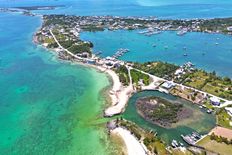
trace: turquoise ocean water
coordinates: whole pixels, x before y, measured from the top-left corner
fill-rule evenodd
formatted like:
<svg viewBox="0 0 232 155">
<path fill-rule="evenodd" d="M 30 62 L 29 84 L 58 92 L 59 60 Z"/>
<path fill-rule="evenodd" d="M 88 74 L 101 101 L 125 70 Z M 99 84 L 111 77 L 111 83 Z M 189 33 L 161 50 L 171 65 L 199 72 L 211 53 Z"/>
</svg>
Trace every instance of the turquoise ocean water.
<svg viewBox="0 0 232 155">
<path fill-rule="evenodd" d="M 41 20 L 37 17 L 28 17 L 17 14 L 0 13 L 0 18 L 0 124 L 0 154 L 73 154 L 83 155 L 90 154 L 117 154 L 106 133 L 102 117 L 102 111 L 106 102 L 100 93 L 100 91 L 110 85 L 106 76 L 92 69 L 77 65 L 78 66 L 56 60 L 53 54 L 33 44 L 32 39 L 33 32 L 40 26 Z M 175 2 L 167 1 L 151 1 L 93 0 L 29 0 L 25 1 L 17 0 L 0 0 L 0 7 L 32 6 L 33 5 L 65 5 L 65 6 L 54 10 L 46 11 L 34 11 L 42 14 L 51 13 L 83 15 L 117 15 L 124 16 L 128 15 L 135 16 L 157 16 L 163 18 L 190 18 L 203 17 L 207 18 L 218 17 L 227 17 L 232 15 L 232 2 L 228 0 L 223 1 L 195 1 L 191 3 L 179 0 Z M 220 54 L 228 50 L 226 46 L 224 50 L 218 53 L 213 52 L 220 55 L 213 59 L 223 58 L 217 61 L 215 66 L 223 62 L 226 67 L 231 64 L 228 60 L 230 55 L 226 55 Z M 227 46 L 228 37 L 220 36 Z M 179 59 L 172 59 L 178 63 L 182 61 L 182 57 Z M 132 58 L 136 60 L 136 54 L 132 54 Z M 166 32 L 159 37 L 163 35 L 170 36 Z M 175 39 L 174 34 L 169 34 Z M 136 35 L 129 32 L 128 35 Z M 125 55 L 125 59 L 131 58 Z M 149 60 L 143 57 L 143 61 Z M 163 55 L 158 53 L 157 57 Z M 152 39 L 149 44 L 153 43 Z"/>
<path fill-rule="evenodd" d="M 105 131 L 105 122 L 102 118 L 102 111 L 106 104 L 101 94 L 101 90 L 109 86 L 109 82 L 105 74 L 99 73 L 95 70 L 78 65 L 71 65 L 67 63 L 56 60 L 52 54 L 37 46 L 32 43 L 32 38 L 33 32 L 41 25 L 41 20 L 37 17 L 30 17 L 14 14 L 0 14 L 0 61 L 0 91 L 1 95 L 0 100 L 0 154 L 8 155 L 9 154 L 73 154 L 111 154 L 116 150 L 112 146 Z"/>
</svg>

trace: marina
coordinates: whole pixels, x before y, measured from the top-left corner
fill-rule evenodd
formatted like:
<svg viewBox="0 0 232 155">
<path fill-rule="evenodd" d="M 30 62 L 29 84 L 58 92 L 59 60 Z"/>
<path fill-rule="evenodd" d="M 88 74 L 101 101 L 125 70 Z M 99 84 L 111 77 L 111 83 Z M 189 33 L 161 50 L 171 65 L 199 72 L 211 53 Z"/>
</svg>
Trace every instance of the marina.
<svg viewBox="0 0 232 155">
<path fill-rule="evenodd" d="M 199 135 L 200 134 L 196 132 L 192 132 L 192 134 L 185 135 L 181 135 L 182 139 L 189 145 L 195 146 L 195 144 L 200 138 L 201 140 L 201 137 L 203 136 Z"/>
<path fill-rule="evenodd" d="M 178 30 L 177 35 L 181 36 L 185 35 L 188 31 L 185 29 L 179 31 Z"/>
<path fill-rule="evenodd" d="M 155 35 L 162 33 L 162 31 L 156 30 L 152 28 L 149 28 L 146 30 L 138 32 L 138 34 L 142 34 L 146 36 L 150 36 Z"/>
<path fill-rule="evenodd" d="M 157 62 L 136 68 L 134 62 L 160 61 L 173 63 L 179 65 L 175 73 L 182 74 L 195 64 L 197 68 L 216 72 L 212 82 L 205 83 L 204 87 L 216 83 L 213 88 L 217 89 L 216 99 L 207 97 L 210 89 L 198 91 L 194 85 L 189 87 L 194 88 L 189 94 L 193 96 L 195 92 L 204 94 L 209 101 L 210 105 L 231 104 L 227 99 L 225 103 L 222 98 L 231 98 L 227 93 L 231 92 L 231 82 L 229 78 L 216 76 L 216 75 L 232 77 L 231 63 L 232 51 L 232 28 L 230 19 L 223 19 L 226 24 L 217 19 L 208 19 L 206 18 L 227 17 L 231 16 L 232 2 L 215 2 L 180 2 L 165 2 L 158 0 L 154 3 L 142 0 L 112 1 L 103 0 L 96 2 L 83 0 L 57 1 L 44 1 L 38 0 L 21 2 L 15 1 L 3 0 L 0 5 L 0 76 L 1 89 L 2 96 L 0 100 L 0 124 L 0 154 L 54 154 L 80 154 L 93 155 L 97 154 L 106 155 L 122 154 L 135 155 L 168 154 L 174 151 L 181 151 L 185 154 L 189 146 L 196 146 L 196 142 L 210 132 L 217 125 L 225 127 L 217 120 L 229 120 L 223 112 L 221 119 L 214 108 L 190 102 L 192 98 L 187 100 L 167 93 L 169 88 L 176 85 L 186 89 L 186 85 L 171 82 L 171 72 L 162 70 L 165 75 L 151 75 L 150 71 L 162 69 L 169 65 L 175 68 L 171 63 L 155 68 Z M 154 96 L 170 101 L 172 109 L 180 109 L 174 103 L 181 104 L 183 111 L 175 113 L 169 112 L 164 115 L 168 108 L 163 103 L 157 116 L 163 117 L 161 123 L 172 120 L 169 126 L 154 124 L 140 116 L 134 104 L 139 98 Z M 116 117 L 103 118 L 103 116 L 110 117 L 114 115 L 119 115 L 116 122 L 121 121 L 121 124 L 108 124 L 113 130 L 114 137 L 106 131 L 106 122 Z M 216 134 L 224 138 L 231 137 L 231 129 L 215 129 Z M 198 71 L 191 79 L 190 84 L 201 75 Z M 147 88 L 153 88 L 149 91 L 139 91 Z M 110 107 L 106 108 L 107 103 L 111 103 Z M 155 99 L 151 104 L 157 104 Z M 156 82 L 163 86 L 158 87 Z M 216 138 L 213 142 L 218 143 Z M 224 126 L 229 126 L 230 122 Z M 151 70 L 145 71 L 151 67 Z"/>
<path fill-rule="evenodd" d="M 119 49 L 118 49 L 114 55 L 113 54 L 112 58 L 117 59 L 118 59 L 124 55 L 126 53 L 131 51 L 129 49 L 125 49 L 121 48 Z"/>
<path fill-rule="evenodd" d="M 102 51 L 101 56 L 105 57 L 114 55 L 118 48 L 124 47 L 129 49 L 133 51 L 120 57 L 121 60 L 137 62 L 158 61 L 163 61 L 180 65 L 188 61 L 190 61 L 197 65 L 195 67 L 203 69 L 207 71 L 216 71 L 217 75 L 232 77 L 232 70 L 230 69 L 232 65 L 232 61 L 230 59 L 232 56 L 231 48 L 232 46 L 232 37 L 230 36 L 219 34 L 211 34 L 194 32 L 190 32 L 182 36 L 176 35 L 177 31 L 165 31 L 160 34 L 154 35 L 149 37 L 144 35 L 138 34 L 143 30 L 126 31 L 122 30 L 112 31 L 104 30 L 106 31 L 93 33 L 89 32 L 84 32 L 79 35 L 81 39 L 93 42 L 94 46 L 94 51 Z M 219 42 L 219 45 L 215 46 L 215 42 Z M 219 40 L 216 38 L 220 38 Z"/>
</svg>

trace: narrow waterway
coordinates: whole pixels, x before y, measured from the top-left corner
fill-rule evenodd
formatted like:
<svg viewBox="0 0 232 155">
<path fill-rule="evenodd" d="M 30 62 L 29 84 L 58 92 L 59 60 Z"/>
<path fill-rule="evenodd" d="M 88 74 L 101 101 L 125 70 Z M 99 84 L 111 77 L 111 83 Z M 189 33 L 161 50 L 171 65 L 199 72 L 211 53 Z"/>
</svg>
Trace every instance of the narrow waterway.
<svg viewBox="0 0 232 155">
<path fill-rule="evenodd" d="M 131 121 L 134 122 L 140 126 L 145 129 L 156 131 L 161 138 L 166 142 L 169 143 L 174 139 L 183 142 L 181 136 L 181 134 L 186 135 L 184 134 L 189 134 L 193 131 L 196 131 L 202 134 L 205 134 L 212 129 L 215 125 L 215 116 L 212 114 L 207 114 L 206 111 L 202 110 L 196 105 L 192 104 L 192 103 L 177 97 L 167 94 L 156 91 L 145 91 L 134 94 L 132 97 L 129 101 L 128 105 L 126 109 L 126 110 L 122 116 L 126 119 Z M 142 97 L 148 97 L 146 96 L 151 96 L 160 97 L 164 99 L 168 100 L 172 102 L 177 102 L 182 104 L 193 111 L 193 115 L 189 118 L 183 120 L 179 122 L 173 128 L 167 129 L 151 123 L 147 121 L 143 118 L 137 113 L 136 106 L 135 104 L 136 100 Z"/>
</svg>

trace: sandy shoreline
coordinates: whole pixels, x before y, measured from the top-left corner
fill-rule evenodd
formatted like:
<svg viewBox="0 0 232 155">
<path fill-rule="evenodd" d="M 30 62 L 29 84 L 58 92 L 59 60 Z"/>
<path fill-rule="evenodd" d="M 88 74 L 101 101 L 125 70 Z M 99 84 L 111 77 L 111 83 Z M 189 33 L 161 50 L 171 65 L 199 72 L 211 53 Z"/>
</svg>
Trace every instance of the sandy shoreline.
<svg viewBox="0 0 232 155">
<path fill-rule="evenodd" d="M 81 66 L 89 67 L 93 68 L 99 71 L 107 74 L 108 76 L 112 81 L 112 86 L 108 94 L 111 100 L 111 106 L 104 110 L 104 116 L 109 117 L 119 114 L 123 112 L 128 101 L 131 95 L 134 91 L 133 92 L 133 87 L 134 86 L 130 85 L 126 87 L 123 86 L 119 79 L 119 76 L 112 70 L 102 66 L 94 65 L 85 63 L 78 61 L 71 62 L 72 61 L 66 60 L 68 61 L 74 64 L 83 65 Z M 42 45 L 41 45 L 44 49 L 58 53 L 57 52 L 57 50 L 48 48 L 46 46 Z M 36 37 L 33 37 L 33 42 L 38 45 L 39 44 Z"/>
<path fill-rule="evenodd" d="M 78 61 L 71 62 L 74 64 L 82 65 L 86 67 L 90 67 L 107 74 L 108 76 L 112 81 L 112 86 L 109 92 L 108 91 L 109 96 L 111 99 L 111 106 L 104 110 L 104 116 L 109 117 L 122 113 L 124 111 L 128 101 L 134 91 L 130 74 L 130 69 L 128 69 L 128 71 L 130 78 L 130 82 L 129 86 L 124 87 L 122 83 L 121 83 L 118 75 L 112 70 L 107 68 L 107 67 L 89 64 Z M 121 139 L 125 142 L 127 150 L 127 154 L 130 155 L 145 155 L 146 153 L 146 147 L 139 142 L 128 130 L 121 128 L 117 128 L 112 131 L 115 135 L 119 135 Z M 41 46 L 46 49 L 50 51 L 53 51 L 57 53 L 57 49 L 49 49 L 45 46 L 42 44 Z M 36 36 L 33 36 L 33 42 L 38 45 L 39 45 L 39 43 Z"/>
<path fill-rule="evenodd" d="M 123 86 L 119 80 L 119 78 L 117 74 L 113 71 L 112 70 L 108 70 L 108 74 L 112 77 L 113 81 L 113 88 L 110 92 L 110 94 L 112 101 L 112 106 L 111 106 L 105 110 L 104 114 L 106 117 L 110 117 L 121 113 L 124 111 L 128 101 L 134 92 L 135 92 L 133 88 L 132 79 L 130 79 L 130 83 L 129 86 Z M 130 71 L 128 68 L 129 77 L 131 77 L 130 75 Z"/>
<path fill-rule="evenodd" d="M 116 128 L 112 130 L 111 129 L 111 134 L 114 134 L 120 136 L 123 140 L 126 146 L 127 151 L 128 155 L 144 155 L 148 154 L 146 152 L 146 148 L 134 137 L 135 136 L 131 134 L 130 131 L 127 130 L 121 127 L 118 127 Z"/>
</svg>

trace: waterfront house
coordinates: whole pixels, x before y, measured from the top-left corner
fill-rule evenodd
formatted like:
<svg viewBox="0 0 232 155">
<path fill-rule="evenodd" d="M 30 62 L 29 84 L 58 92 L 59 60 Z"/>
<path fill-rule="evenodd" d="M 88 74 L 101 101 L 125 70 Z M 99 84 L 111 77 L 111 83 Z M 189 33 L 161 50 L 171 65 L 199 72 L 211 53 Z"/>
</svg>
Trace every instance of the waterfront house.
<svg viewBox="0 0 232 155">
<path fill-rule="evenodd" d="M 216 97 L 211 97 L 210 100 L 211 104 L 215 106 L 220 106 L 220 100 Z"/>
<path fill-rule="evenodd" d="M 87 59 L 87 63 L 90 64 L 91 64 L 95 65 L 96 63 L 96 61 L 92 59 Z"/>
<path fill-rule="evenodd" d="M 180 68 L 175 71 L 175 75 L 180 75 L 184 73 L 184 69 L 182 68 Z"/>
<path fill-rule="evenodd" d="M 171 82 L 173 81 L 168 81 L 164 83 L 161 85 L 161 86 L 166 89 L 170 89 L 175 86 L 175 83 Z"/>
<path fill-rule="evenodd" d="M 232 26 L 228 27 L 227 28 L 228 31 L 232 31 Z"/>
<path fill-rule="evenodd" d="M 83 53 L 76 54 L 79 56 L 85 58 L 87 58 L 91 55 L 87 52 L 83 52 Z"/>
</svg>

